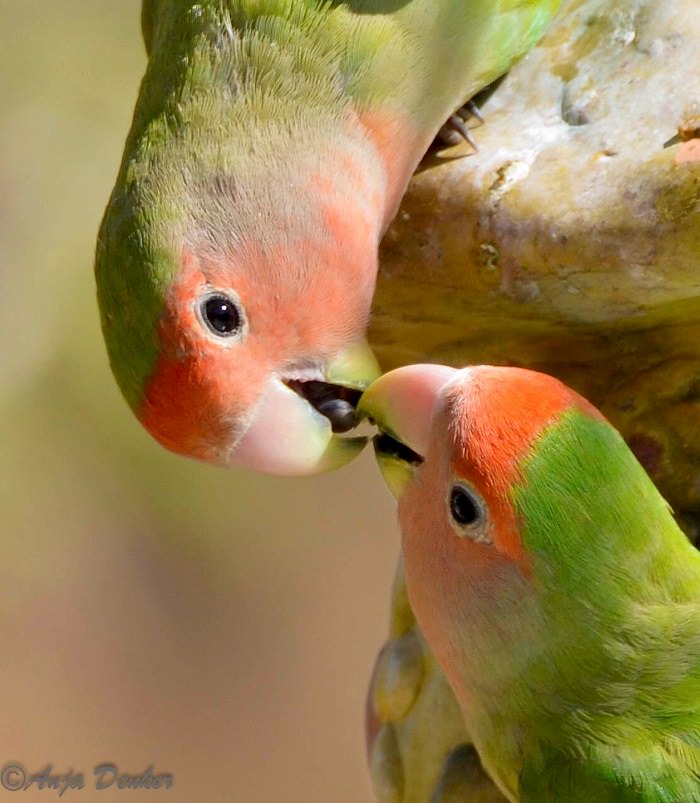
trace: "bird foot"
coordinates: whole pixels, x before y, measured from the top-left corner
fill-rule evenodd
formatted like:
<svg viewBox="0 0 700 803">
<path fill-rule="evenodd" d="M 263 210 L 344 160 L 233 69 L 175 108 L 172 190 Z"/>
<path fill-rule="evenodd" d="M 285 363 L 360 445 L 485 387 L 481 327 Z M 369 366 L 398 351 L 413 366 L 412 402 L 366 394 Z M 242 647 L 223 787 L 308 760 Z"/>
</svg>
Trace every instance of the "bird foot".
<svg viewBox="0 0 700 803">
<path fill-rule="evenodd" d="M 477 120 L 477 125 L 471 127 L 477 127 L 484 123 L 484 119 L 474 101 L 470 100 L 454 113 L 439 130 L 437 137 L 444 144 L 448 146 L 453 146 L 458 144 L 463 141 L 468 142 L 475 152 L 478 152 L 478 148 L 469 128 L 467 122 L 473 120 Z"/>
</svg>

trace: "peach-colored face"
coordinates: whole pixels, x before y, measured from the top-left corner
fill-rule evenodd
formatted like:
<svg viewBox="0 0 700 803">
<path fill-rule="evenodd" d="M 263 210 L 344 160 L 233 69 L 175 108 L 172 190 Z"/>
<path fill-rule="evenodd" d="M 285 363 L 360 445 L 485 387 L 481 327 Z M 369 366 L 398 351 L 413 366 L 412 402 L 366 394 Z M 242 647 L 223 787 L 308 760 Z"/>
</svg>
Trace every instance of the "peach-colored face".
<svg viewBox="0 0 700 803">
<path fill-rule="evenodd" d="M 519 524 L 509 493 L 518 480 L 518 466 L 544 428 L 566 409 L 575 405 L 600 418 L 598 411 L 556 379 L 529 371 L 486 366 L 462 370 L 442 389 L 434 409 L 428 448 L 421 464 L 398 501 L 407 581 L 411 600 L 419 620 L 443 665 L 458 666 L 466 659 L 454 652 L 465 647 L 451 642 L 451 635 L 466 628 L 457 624 L 452 630 L 447 624 L 463 617 L 484 623 L 492 633 L 503 627 L 497 612 L 507 599 L 509 604 L 529 586 L 532 567 L 521 541 Z"/>
<path fill-rule="evenodd" d="M 522 369 L 482 366 L 455 373 L 455 377 L 442 391 L 434 412 L 428 449 L 424 462 L 401 500 L 401 508 L 413 511 L 429 505 L 436 517 L 448 524 L 449 498 L 453 485 L 462 483 L 478 497 L 488 521 L 482 536 L 446 539 L 450 548 L 470 551 L 477 562 L 486 553 L 482 546 L 485 540 L 504 558 L 526 571 L 528 564 L 522 546 L 509 495 L 511 489 L 518 480 L 518 463 L 527 455 L 540 432 L 563 410 L 573 405 L 583 405 L 597 416 L 598 412 L 574 392 L 552 377 Z"/>
<path fill-rule="evenodd" d="M 239 464 L 276 473 L 304 473 L 308 470 L 325 470 L 324 433 L 319 432 L 330 420 L 321 416 L 295 381 L 327 383 L 335 388 L 362 389 L 376 377 L 376 364 L 362 345 L 376 278 L 377 254 L 383 215 L 385 177 L 377 164 L 369 171 L 366 145 L 329 143 L 328 158 L 306 153 L 308 165 L 280 163 L 273 186 L 265 170 L 256 189 L 254 176 L 242 176 L 238 194 L 223 195 L 217 237 L 231 245 L 213 244 L 209 232 L 216 206 L 194 227 L 198 232 L 180 254 L 180 271 L 168 291 L 159 331 L 160 357 L 139 412 L 139 419 L 162 444 L 174 451 L 219 464 L 229 464 L 233 455 Z M 224 333 L 210 320 L 208 304 L 220 301 L 237 322 Z M 291 451 L 304 450 L 312 440 L 319 457 L 296 463 Z M 329 445 L 338 453 L 346 448 L 334 442 Z M 279 443 L 259 445 L 274 436 Z"/>
<path fill-rule="evenodd" d="M 346 241 L 342 261 L 358 269 L 345 272 L 331 240 L 263 251 L 250 246 L 228 260 L 183 251 L 181 272 L 167 295 L 165 312 L 158 328 L 161 347 L 158 365 L 149 384 L 139 416 L 146 428 L 168 449 L 201 459 L 225 465 L 254 415 L 255 408 L 270 378 L 323 380 L 326 367 L 336 354 L 364 332 L 374 281 L 376 255 L 367 249 L 367 241 L 356 233 Z M 290 250 L 305 267 L 301 271 L 288 257 Z"/>
</svg>

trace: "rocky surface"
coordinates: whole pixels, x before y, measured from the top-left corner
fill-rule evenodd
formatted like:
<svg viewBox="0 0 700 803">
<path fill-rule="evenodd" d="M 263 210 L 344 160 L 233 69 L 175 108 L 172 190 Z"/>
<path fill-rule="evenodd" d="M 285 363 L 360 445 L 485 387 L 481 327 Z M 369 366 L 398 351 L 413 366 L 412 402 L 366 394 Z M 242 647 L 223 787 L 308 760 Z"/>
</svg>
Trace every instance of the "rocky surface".
<svg viewBox="0 0 700 803">
<path fill-rule="evenodd" d="M 487 122 L 472 131 L 479 149 L 475 155 L 466 143 L 428 158 L 410 186 L 397 219 L 384 239 L 371 339 L 385 368 L 419 360 L 459 364 L 486 362 L 525 365 L 556 374 L 599 405 L 626 436 L 672 505 L 682 511 L 700 510 L 700 139 L 700 8 L 696 0 L 572 0 L 565 7 L 539 47 L 514 68 L 481 109 Z"/>
<path fill-rule="evenodd" d="M 700 36 L 700 4 L 695 0 L 570 0 L 537 49 L 513 69 L 481 107 L 486 123 L 472 131 L 479 153 L 464 144 L 427 157 L 410 186 L 399 214 L 384 240 L 371 339 L 385 369 L 411 362 L 429 361 L 460 365 L 487 362 L 528 366 L 557 375 L 591 399 L 618 426 L 668 500 L 692 530 L 700 509 Z M 393 596 L 390 637 L 378 660 L 369 697 L 370 762 L 377 799 L 387 803 L 446 803 L 453 800 L 494 803 L 503 799 L 461 747 L 467 738 L 455 701 L 413 619 L 399 569 Z"/>
</svg>

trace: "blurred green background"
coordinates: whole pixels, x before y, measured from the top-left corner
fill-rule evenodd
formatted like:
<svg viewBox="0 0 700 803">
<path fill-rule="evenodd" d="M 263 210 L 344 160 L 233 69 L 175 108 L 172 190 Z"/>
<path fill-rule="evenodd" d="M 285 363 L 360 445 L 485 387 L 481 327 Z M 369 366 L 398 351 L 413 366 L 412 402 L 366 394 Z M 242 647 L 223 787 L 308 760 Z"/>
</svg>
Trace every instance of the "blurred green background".
<svg viewBox="0 0 700 803">
<path fill-rule="evenodd" d="M 133 775 L 149 767 L 174 774 L 175 786 L 167 792 L 105 791 L 99 800 L 231 801 L 352 803 L 371 800 L 364 757 L 363 714 L 365 691 L 376 651 L 385 635 L 389 588 L 397 546 L 393 506 L 368 453 L 344 471 L 317 479 L 285 480 L 211 468 L 168 454 L 142 431 L 123 402 L 109 371 L 98 323 L 92 272 L 94 237 L 117 170 L 145 59 L 139 28 L 140 0 L 0 0 L 0 303 L 2 439 L 0 497 L 2 552 L 0 763 L 15 759 L 34 772 L 51 763 L 55 772 L 84 771 L 88 788 L 66 793 L 64 799 L 93 800 L 92 767 L 107 760 Z M 22 800 L 46 800 L 51 793 L 29 790 Z"/>
</svg>

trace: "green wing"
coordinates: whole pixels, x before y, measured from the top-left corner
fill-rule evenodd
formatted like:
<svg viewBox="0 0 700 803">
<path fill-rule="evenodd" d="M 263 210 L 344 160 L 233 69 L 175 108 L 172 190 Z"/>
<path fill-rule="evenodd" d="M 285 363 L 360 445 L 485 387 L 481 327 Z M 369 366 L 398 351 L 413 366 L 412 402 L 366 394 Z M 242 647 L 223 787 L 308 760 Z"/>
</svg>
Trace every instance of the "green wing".
<svg viewBox="0 0 700 803">
<path fill-rule="evenodd" d="M 686 773 L 669 763 L 664 763 L 660 751 L 648 760 L 641 762 L 601 762 L 582 756 L 568 756 L 552 747 L 544 750 L 537 760 L 530 760 L 525 763 L 520 776 L 518 799 L 520 803 L 604 803 L 698 803 L 700 799 L 700 779 L 691 773 Z"/>
</svg>

